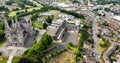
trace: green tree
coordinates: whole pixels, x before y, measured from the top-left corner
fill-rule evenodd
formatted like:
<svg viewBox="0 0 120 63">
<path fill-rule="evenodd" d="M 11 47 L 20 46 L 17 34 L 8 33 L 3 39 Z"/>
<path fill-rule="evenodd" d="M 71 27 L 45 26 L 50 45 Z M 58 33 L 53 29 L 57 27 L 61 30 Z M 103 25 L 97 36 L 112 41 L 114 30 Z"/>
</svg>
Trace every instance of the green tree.
<svg viewBox="0 0 120 63">
<path fill-rule="evenodd" d="M 33 21 L 37 20 L 38 16 L 38 13 L 34 13 L 31 17 L 32 22 Z"/>
<path fill-rule="evenodd" d="M 25 4 L 22 2 L 18 2 L 18 4 L 21 8 L 25 8 Z"/>
<path fill-rule="evenodd" d="M 73 46 L 73 43 L 71 42 L 68 43 L 69 46 Z"/>
<path fill-rule="evenodd" d="M 53 41 L 51 36 L 46 34 L 44 35 L 43 36 L 39 41 L 39 42 L 35 44 L 28 50 L 27 49 L 27 53 L 26 51 L 23 56 L 28 57 L 28 58 L 31 57 L 38 58 L 40 55 L 41 57 L 41 55 L 44 51 L 45 50 L 49 47 L 47 46 L 50 46 L 52 42 Z"/>
<path fill-rule="evenodd" d="M 8 5 L 12 5 L 13 2 L 11 1 L 6 1 L 5 4 Z"/>
<path fill-rule="evenodd" d="M 0 52 L 0 56 L 2 56 L 2 52 Z"/>
<path fill-rule="evenodd" d="M 53 15 L 49 16 L 48 17 L 46 20 L 48 23 L 52 23 L 52 21 L 54 17 Z"/>
<path fill-rule="evenodd" d="M 110 45 L 110 44 L 108 40 L 103 40 L 103 43 L 100 43 L 99 45 L 104 48 L 105 47 L 111 46 Z"/>
<path fill-rule="evenodd" d="M 46 29 L 48 25 L 47 23 L 43 23 L 43 28 Z"/>
<path fill-rule="evenodd" d="M 106 8 L 104 9 L 106 12 L 110 12 L 111 11 L 110 8 Z"/>
</svg>

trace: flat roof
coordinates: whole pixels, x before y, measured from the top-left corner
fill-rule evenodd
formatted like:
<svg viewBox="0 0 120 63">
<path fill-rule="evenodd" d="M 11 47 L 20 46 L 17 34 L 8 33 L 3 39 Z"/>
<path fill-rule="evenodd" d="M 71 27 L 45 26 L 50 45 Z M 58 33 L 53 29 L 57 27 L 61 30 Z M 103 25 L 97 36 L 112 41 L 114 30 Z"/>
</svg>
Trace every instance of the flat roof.
<svg viewBox="0 0 120 63">
<path fill-rule="evenodd" d="M 120 16 L 113 16 L 112 18 L 117 20 L 120 21 Z"/>
</svg>

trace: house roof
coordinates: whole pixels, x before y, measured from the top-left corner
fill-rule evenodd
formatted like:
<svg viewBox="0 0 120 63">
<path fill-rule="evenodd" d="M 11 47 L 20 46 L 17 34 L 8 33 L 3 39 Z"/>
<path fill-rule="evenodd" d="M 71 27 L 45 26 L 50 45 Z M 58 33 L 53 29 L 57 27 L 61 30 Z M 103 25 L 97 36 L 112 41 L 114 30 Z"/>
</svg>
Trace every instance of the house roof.
<svg viewBox="0 0 120 63">
<path fill-rule="evenodd" d="M 120 16 L 113 16 L 112 18 L 116 20 L 120 21 Z"/>
<path fill-rule="evenodd" d="M 109 25 L 110 27 L 116 30 L 120 27 L 119 26 L 118 24 L 114 22 L 110 22 Z"/>
</svg>

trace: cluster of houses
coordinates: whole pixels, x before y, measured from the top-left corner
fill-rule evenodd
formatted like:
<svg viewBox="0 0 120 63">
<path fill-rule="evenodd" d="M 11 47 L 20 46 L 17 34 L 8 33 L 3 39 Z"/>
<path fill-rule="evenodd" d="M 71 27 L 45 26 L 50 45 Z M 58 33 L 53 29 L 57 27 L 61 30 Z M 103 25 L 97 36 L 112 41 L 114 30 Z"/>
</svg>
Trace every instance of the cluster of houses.
<svg viewBox="0 0 120 63">
<path fill-rule="evenodd" d="M 106 63 L 112 63 L 110 57 L 112 54 L 113 53 L 115 52 L 118 47 L 118 45 L 114 45 L 112 46 L 107 50 L 108 51 L 103 54 L 103 58 L 105 62 Z"/>
<path fill-rule="evenodd" d="M 99 28 L 98 28 L 98 34 L 100 34 L 103 38 L 105 38 L 106 40 L 109 40 L 110 43 L 112 43 L 112 46 L 111 46 L 107 49 L 107 51 L 105 51 L 105 53 L 103 54 L 103 59 L 104 59 L 105 63 L 114 63 L 114 62 L 112 62 L 110 57 L 115 52 L 120 44 L 118 43 L 118 41 L 120 37 L 119 29 L 120 30 L 120 20 L 119 20 L 119 16 L 112 16 L 111 18 L 109 18 L 111 21 L 100 21 L 100 22 L 98 22 Z M 120 56 L 118 54 L 114 54 L 115 56 Z M 115 63 L 119 63 L 119 60 L 118 61 L 115 61 Z M 107 18 L 106 19 L 107 19 Z M 103 23 L 104 23 L 104 24 Z M 116 60 L 117 60 L 117 59 Z"/>
<path fill-rule="evenodd" d="M 96 63 L 97 61 L 94 54 L 93 48 L 93 44 L 88 42 L 84 42 L 84 46 L 83 49 L 84 47 L 83 52 L 83 58 L 84 58 L 83 62 L 86 63 Z M 81 61 L 81 63 L 82 63 L 82 62 Z"/>
<path fill-rule="evenodd" d="M 112 63 L 120 63 L 120 50 L 119 52 L 120 45 L 119 47 L 118 45 L 117 50 L 114 51 L 110 56 L 110 57 L 112 61 Z"/>
</svg>

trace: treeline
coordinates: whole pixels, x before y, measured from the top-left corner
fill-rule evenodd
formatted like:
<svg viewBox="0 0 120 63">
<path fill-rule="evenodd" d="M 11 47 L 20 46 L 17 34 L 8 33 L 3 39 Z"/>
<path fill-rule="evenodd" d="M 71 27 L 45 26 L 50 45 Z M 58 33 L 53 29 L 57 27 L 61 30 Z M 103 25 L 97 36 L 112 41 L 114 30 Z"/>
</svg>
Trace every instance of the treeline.
<svg viewBox="0 0 120 63">
<path fill-rule="evenodd" d="M 8 5 L 12 5 L 12 3 L 17 3 L 19 7 L 20 6 L 23 10 L 25 7 L 25 5 L 27 5 L 35 7 L 38 6 L 32 2 L 28 0 L 9 0 L 5 2 L 7 6 Z"/>
<path fill-rule="evenodd" d="M 18 18 L 28 15 L 40 12 L 45 12 L 49 10 L 47 8 L 49 7 L 45 6 L 44 6 L 40 9 L 35 9 L 37 10 L 34 9 L 30 12 L 27 11 L 27 8 L 26 10 L 21 12 L 17 12 L 16 14 Z M 9 17 L 8 15 L 7 17 Z M 10 16 L 10 18 L 11 18 L 11 17 Z"/>
<path fill-rule="evenodd" d="M 41 5 L 44 6 L 40 9 L 36 10 L 33 9 L 33 11 L 29 12 L 26 10 L 22 12 L 17 12 L 16 14 L 18 18 L 28 15 L 41 12 L 45 12 L 49 10 L 58 10 L 62 12 L 63 13 L 69 14 L 75 16 L 77 18 L 85 19 L 85 17 L 81 14 L 75 13 L 77 12 L 70 11 L 62 10 L 56 7 L 51 6 L 46 4 L 47 5 L 43 4 Z M 9 17 L 8 20 L 10 20 L 14 19 L 14 17 Z"/>
<path fill-rule="evenodd" d="M 24 6 L 25 4 L 31 6 L 36 7 L 37 5 L 32 2 L 31 2 L 28 0 L 18 0 L 22 2 L 23 2 Z"/>
<path fill-rule="evenodd" d="M 81 33 L 79 42 L 78 49 L 77 58 L 79 61 L 82 57 L 83 59 L 83 53 L 82 52 L 83 48 L 83 44 L 86 40 L 87 42 L 89 37 L 87 36 L 89 36 L 88 32 L 87 32 L 90 27 L 91 26 L 89 26 L 86 24 L 85 23 L 81 30 Z"/>
<path fill-rule="evenodd" d="M 35 9 L 37 10 L 34 9 L 30 12 L 27 11 L 27 8 L 25 11 L 19 12 L 16 13 L 17 16 L 15 16 L 19 19 L 20 19 L 25 16 L 27 15 L 31 15 L 35 13 L 38 13 L 39 15 L 39 12 L 45 12 L 49 10 L 50 8 L 50 6 L 46 5 L 44 6 L 40 9 Z M 10 24 L 11 24 L 11 20 L 15 19 L 15 17 L 9 17 L 8 14 L 10 13 L 6 13 L 6 15 L 4 16 L 6 16 L 9 23 Z M 36 15 L 34 17 L 38 17 Z M 31 18 L 33 19 L 35 18 Z"/>
<path fill-rule="evenodd" d="M 69 14 L 75 16 L 76 18 L 80 18 L 85 19 L 85 18 L 82 14 L 78 14 L 78 13 L 72 11 L 60 10 L 61 12 Z"/>
<path fill-rule="evenodd" d="M 41 4 L 46 7 L 47 7 L 48 10 L 58 10 L 62 12 L 63 13 L 64 13 L 75 16 L 77 18 L 85 19 L 85 18 L 82 14 L 74 12 L 75 11 L 68 11 L 63 9 L 57 8 L 59 7 L 54 7 L 47 4 Z"/>
<path fill-rule="evenodd" d="M 38 43 L 33 45 L 32 48 L 31 48 L 26 52 L 25 53 L 23 56 L 28 57 L 39 57 L 43 52 L 44 51 L 49 47 L 47 46 L 50 46 L 52 42 L 53 41 L 51 36 L 47 34 L 43 35 L 43 37 L 41 39 L 41 41 L 40 39 Z"/>
<path fill-rule="evenodd" d="M 1 41 L 5 38 L 4 35 L 5 37 L 4 30 L 4 25 L 2 21 L 0 21 L 0 41 Z"/>
<path fill-rule="evenodd" d="M 34 63 L 38 63 L 36 62 L 40 60 L 36 59 L 39 58 L 46 49 L 48 49 L 51 44 L 52 44 L 53 40 L 51 36 L 47 34 L 43 35 L 43 36 L 39 41 L 39 42 L 35 44 L 23 54 L 23 57 L 30 59 L 35 59 L 31 61 Z"/>
<path fill-rule="evenodd" d="M 5 6 L 0 6 L 0 11 L 9 11 L 7 7 L 6 9 Z"/>
</svg>

